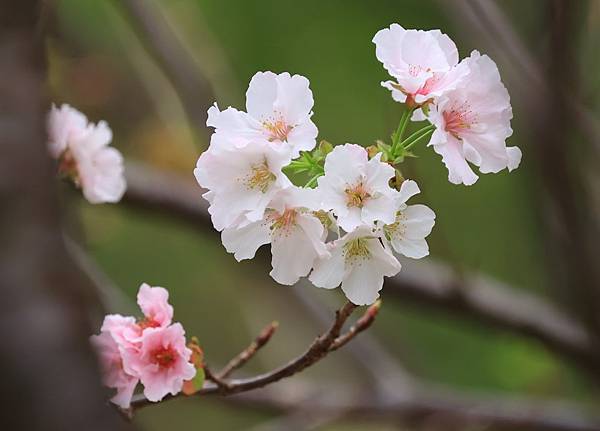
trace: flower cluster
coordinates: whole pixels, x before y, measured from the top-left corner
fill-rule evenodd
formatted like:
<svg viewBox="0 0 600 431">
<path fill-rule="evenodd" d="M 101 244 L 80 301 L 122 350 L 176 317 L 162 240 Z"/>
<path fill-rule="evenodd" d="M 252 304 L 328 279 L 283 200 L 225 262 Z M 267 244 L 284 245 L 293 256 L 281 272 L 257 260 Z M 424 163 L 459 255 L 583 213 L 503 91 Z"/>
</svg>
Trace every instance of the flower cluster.
<svg viewBox="0 0 600 431">
<path fill-rule="evenodd" d="M 196 368 L 190 361 L 193 352 L 186 345 L 185 331 L 180 323 L 172 323 L 173 308 L 168 302 L 168 293 L 163 287 L 152 287 L 144 283 L 140 287 L 137 298 L 137 302 L 144 315 L 142 319 L 137 320 L 133 317 L 114 314 L 105 317 L 100 333 L 91 337 L 92 344 L 96 347 L 101 363 L 105 385 L 116 390 L 116 395 L 110 400 L 122 408 L 128 408 L 134 391 L 139 381 L 143 385 L 145 398 L 156 403 L 169 393 L 175 395 L 181 391 L 185 381 L 191 380 L 196 375 Z"/>
<path fill-rule="evenodd" d="M 87 119 L 82 113 L 64 103 L 59 109 L 53 106 L 48 116 L 48 125 L 49 151 L 51 156 L 59 161 L 59 173 L 71 179 L 77 186 L 81 188 L 86 199 L 93 204 L 109 202 L 118 202 L 125 192 L 126 184 L 124 176 L 123 157 L 119 151 L 109 146 L 112 139 L 112 131 L 105 122 L 101 121 L 97 124 L 89 123 Z"/>
<path fill-rule="evenodd" d="M 376 300 L 385 276 L 393 276 L 402 268 L 394 252 L 418 259 L 429 253 L 425 237 L 431 232 L 435 217 L 433 211 L 422 205 L 406 205 L 407 200 L 420 191 L 415 182 L 407 180 L 397 189 L 389 184 L 396 175 L 394 167 L 381 160 L 381 152 L 370 158 L 366 149 L 358 145 L 348 144 L 332 148 L 327 143 L 316 148 L 317 128 L 311 120 L 313 99 L 308 80 L 302 76 L 259 71 L 252 79 L 246 94 L 246 113 L 230 107 L 220 112 L 216 106 L 210 108 L 207 124 L 215 128 L 209 149 L 200 156 L 194 173 L 199 184 L 209 190 L 203 195 L 210 203 L 209 211 L 215 228 L 222 232 L 223 245 L 238 260 L 253 258 L 259 246 L 271 244 L 272 270 L 270 274 L 278 283 L 291 285 L 306 275 L 315 286 L 331 289 L 339 286 L 354 304 L 371 304 Z M 299 172 L 316 172 L 307 187 L 297 187 L 282 170 L 287 166 Z"/>
<path fill-rule="evenodd" d="M 459 62 L 458 52 L 455 44 L 449 37 L 438 30 L 425 31 L 419 30 L 407 30 L 397 24 L 393 24 L 388 28 L 382 29 L 374 36 L 377 57 L 394 80 L 382 82 L 382 86 L 390 90 L 394 100 L 407 104 L 410 111 L 414 110 L 413 120 L 428 120 L 435 128 L 429 144 L 440 155 L 449 172 L 449 181 L 455 184 L 473 185 L 478 178 L 468 163 L 478 166 L 481 173 L 496 173 L 506 168 L 510 171 L 518 167 L 521 159 L 521 150 L 516 147 L 506 147 L 505 141 L 512 133 L 510 122 L 512 115 L 509 95 L 501 80 L 496 64 L 487 56 L 475 51 L 468 57 Z"/>
</svg>

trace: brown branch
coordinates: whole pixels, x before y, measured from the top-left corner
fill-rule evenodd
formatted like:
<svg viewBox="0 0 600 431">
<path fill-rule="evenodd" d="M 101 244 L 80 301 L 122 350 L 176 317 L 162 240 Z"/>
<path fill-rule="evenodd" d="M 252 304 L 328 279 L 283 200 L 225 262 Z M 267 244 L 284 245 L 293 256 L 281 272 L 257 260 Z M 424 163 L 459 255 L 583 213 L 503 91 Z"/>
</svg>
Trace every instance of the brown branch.
<svg viewBox="0 0 600 431">
<path fill-rule="evenodd" d="M 593 344 L 587 331 L 581 324 L 552 304 L 541 298 L 507 286 L 489 278 L 474 274 L 463 277 L 462 281 L 446 266 L 429 262 L 421 263 L 407 262 L 398 276 L 387 280 L 383 293 L 384 298 L 388 298 L 414 302 L 475 320 L 540 342 L 551 351 L 578 365 L 595 376 L 599 375 L 600 357 Z M 143 165 L 128 163 L 127 168 L 128 191 L 125 196 L 125 203 L 146 209 L 155 209 L 205 229 L 212 230 L 206 202 L 200 197 L 203 191 L 193 182 L 171 174 L 166 174 Z"/>
<path fill-rule="evenodd" d="M 341 329 L 348 318 L 357 306 L 348 301 L 343 307 L 336 311 L 336 316 L 329 330 L 324 334 L 316 338 L 305 352 L 285 365 L 275 370 L 256 376 L 250 378 L 224 381 L 224 384 L 207 385 L 194 395 L 207 395 L 212 394 L 229 395 L 260 388 L 296 374 L 311 366 L 326 356 L 331 351 L 330 348 L 334 342 L 340 335 Z M 151 404 L 147 399 L 142 396 L 136 396 L 132 401 L 132 408 L 137 409 Z M 165 400 L 176 398 L 180 395 L 167 398 Z M 217 378 L 218 381 L 222 380 Z"/>
<path fill-rule="evenodd" d="M 250 345 L 234 358 L 230 360 L 228 364 L 218 373 L 217 377 L 220 379 L 225 379 L 229 377 L 231 373 L 245 365 L 272 337 L 278 327 L 278 322 L 274 321 L 265 327 Z"/>
<path fill-rule="evenodd" d="M 345 333 L 337 337 L 331 344 L 328 351 L 334 351 L 342 347 L 355 337 L 355 336 L 369 328 L 373 323 L 378 313 L 381 306 L 381 301 L 379 300 L 369 307 L 362 317 L 358 319 L 356 323 Z"/>
</svg>

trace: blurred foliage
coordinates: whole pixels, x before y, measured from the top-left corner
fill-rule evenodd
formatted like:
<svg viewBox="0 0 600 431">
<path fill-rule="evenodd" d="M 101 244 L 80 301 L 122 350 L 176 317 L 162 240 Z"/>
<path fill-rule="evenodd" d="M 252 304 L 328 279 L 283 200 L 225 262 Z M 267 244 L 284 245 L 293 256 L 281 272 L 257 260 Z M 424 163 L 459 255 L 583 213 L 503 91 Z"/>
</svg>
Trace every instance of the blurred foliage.
<svg viewBox="0 0 600 431">
<path fill-rule="evenodd" d="M 395 21 L 412 28 L 440 28 L 455 40 L 463 57 L 477 47 L 477 40 L 462 41 L 437 1 L 317 1 L 174 0 L 160 3 L 178 33 L 216 89 L 218 105 L 244 108 L 244 91 L 251 76 L 258 70 L 288 71 L 308 76 L 315 98 L 314 119 L 320 130 L 320 138 L 335 143 L 355 142 L 367 146 L 379 138 L 387 139 L 398 123 L 400 108 L 379 84 L 387 75 L 375 57 L 371 40 L 376 31 Z M 255 371 L 275 366 L 301 350 L 320 329 L 285 293 L 289 287 L 277 286 L 268 278 L 265 249 L 258 262 L 238 263 L 223 250 L 216 232 L 179 225 L 170 219 L 113 206 L 92 206 L 78 203 L 88 245 L 104 269 L 132 300 L 141 281 L 170 288 L 177 319 L 202 342 L 209 363 L 220 364 L 246 345 L 263 325 L 276 318 L 282 324 L 273 341 L 247 368 Z M 95 120 L 106 119 L 114 130 L 114 144 L 129 156 L 190 177 L 201 148 L 207 147 L 203 125 L 189 125 L 175 91 L 143 48 L 118 1 L 59 0 L 56 35 L 50 42 L 51 91 L 56 103 L 69 102 Z M 519 138 L 526 125 L 518 117 L 519 107 L 515 107 L 514 135 L 509 144 L 521 146 L 524 154 L 522 168 L 511 174 L 483 175 L 473 187 L 459 187 L 448 183 L 446 170 L 436 154 L 422 146 L 414 150 L 419 158 L 406 160 L 403 172 L 420 183 L 425 201 L 437 212 L 437 223 L 431 238 L 431 255 L 465 269 L 480 270 L 522 288 L 545 294 L 543 251 L 528 167 L 528 143 Z M 411 371 L 439 382 L 470 388 L 586 398 L 586 387 L 575 374 L 535 344 L 442 314 L 385 301 L 373 331 Z M 194 428 L 228 430 L 245 429 L 267 418 L 264 414 L 233 410 L 215 400 L 183 400 L 143 410 L 137 420 L 146 430 Z M 342 351 L 295 380 L 300 386 L 302 379 L 318 377 L 359 384 L 360 377 Z M 535 46 L 539 2 L 502 2 L 530 44 Z M 343 300 L 338 292 L 323 291 L 318 294 L 335 304 Z M 357 425 L 332 429 L 366 429 Z M 600 84 L 592 83 L 597 95 Z"/>
</svg>

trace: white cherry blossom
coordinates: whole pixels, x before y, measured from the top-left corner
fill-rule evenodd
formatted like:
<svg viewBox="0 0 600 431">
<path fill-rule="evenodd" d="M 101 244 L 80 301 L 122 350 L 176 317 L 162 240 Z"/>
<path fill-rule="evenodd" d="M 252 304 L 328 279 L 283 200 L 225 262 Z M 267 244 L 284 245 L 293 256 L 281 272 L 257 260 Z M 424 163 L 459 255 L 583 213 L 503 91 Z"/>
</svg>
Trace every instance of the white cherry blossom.
<svg viewBox="0 0 600 431">
<path fill-rule="evenodd" d="M 372 225 L 377 221 L 382 221 L 387 224 L 395 222 L 395 202 L 398 192 L 389 186 L 389 181 L 395 174 L 394 168 L 387 164 L 380 161 L 381 153 L 369 160 L 367 152 L 363 147 L 353 144 L 346 144 L 334 148 L 332 152 L 327 155 L 325 162 L 325 175 L 318 179 L 318 191 L 323 209 L 332 210 L 337 219 L 338 224 L 345 232 L 350 232 L 363 224 Z"/>
<path fill-rule="evenodd" d="M 382 29 L 374 36 L 373 41 L 376 46 L 376 56 L 388 72 L 395 80 L 385 81 L 380 84 L 392 92 L 393 99 L 402 103 L 414 102 L 420 104 L 439 96 L 449 89 L 453 88 L 456 84 L 468 71 L 462 66 L 457 67 L 459 58 L 456 46 L 450 38 L 438 30 L 421 30 L 405 29 L 398 24 L 393 24 L 388 28 Z"/>
<path fill-rule="evenodd" d="M 496 65 L 489 57 L 474 50 L 471 56 L 463 60 L 469 70 L 468 74 L 455 89 L 447 92 L 430 107 L 428 118 L 436 127 L 429 143 L 442 158 L 449 172 L 449 181 L 455 184 L 473 185 L 478 178 L 467 162 L 477 165 L 481 173 L 495 173 L 507 168 L 511 171 L 519 166 L 522 151 L 516 147 L 506 147 L 505 141 L 513 133 L 509 122 L 512 118 L 512 111 L 509 94 L 502 82 Z"/>
<path fill-rule="evenodd" d="M 89 123 L 84 115 L 67 105 L 63 105 L 58 109 L 53 106 L 48 118 L 49 150 L 52 156 L 59 159 L 59 171 L 71 177 L 76 184 L 81 188 L 86 199 L 91 203 L 118 202 L 124 194 L 126 187 L 124 172 L 123 157 L 119 151 L 109 146 L 112 139 L 112 132 L 105 121 L 101 121 L 97 124 Z"/>
<path fill-rule="evenodd" d="M 222 233 L 222 241 L 228 252 L 234 253 L 234 257 L 239 261 L 252 258 L 260 246 L 271 243 L 272 269 L 270 274 L 279 284 L 292 285 L 296 283 L 300 277 L 306 276 L 312 268 L 315 259 L 329 256 L 324 241 L 327 234 L 327 229 L 313 213 L 315 206 L 313 194 L 314 190 L 291 187 L 279 192 L 269 204 L 262 220 L 224 229 Z"/>
<path fill-rule="evenodd" d="M 246 95 L 246 113 L 230 107 L 221 112 L 216 104 L 208 110 L 207 125 L 215 128 L 217 134 L 226 134 L 234 144 L 239 147 L 244 146 L 257 139 L 267 140 L 272 145 L 288 148 L 294 158 L 299 156 L 300 151 L 309 151 L 315 147 L 318 131 L 311 119 L 314 102 L 308 79 L 299 75 L 292 76 L 288 73 L 257 72 L 251 80 Z"/>
<path fill-rule="evenodd" d="M 289 152 L 282 149 L 274 149 L 267 140 L 253 141 L 241 148 L 237 147 L 225 135 L 213 134 L 210 148 L 200 156 L 194 174 L 200 186 L 207 188 L 209 191 L 203 195 L 210 203 L 209 211 L 214 227 L 219 231 L 245 221 L 250 222 L 256 222 L 262 220 L 267 205 L 280 190 L 292 184 L 280 170 L 290 162 Z"/>
<path fill-rule="evenodd" d="M 360 226 L 362 227 L 327 245 L 332 256 L 320 259 L 315 263 L 314 268 L 308 279 L 316 286 L 329 289 L 335 288 L 340 285 L 347 298 L 356 305 L 366 305 L 375 302 L 383 285 L 384 276 L 394 276 L 400 271 L 401 265 L 391 252 L 383 246 L 380 238 L 370 227 Z"/>
<path fill-rule="evenodd" d="M 402 184 L 400 190 L 400 195 L 398 201 L 398 209 L 394 223 L 385 225 L 382 228 L 386 244 L 389 243 L 396 252 L 410 258 L 418 259 L 429 255 L 429 248 L 425 238 L 430 234 L 435 222 L 435 213 L 428 207 L 422 204 L 412 205 L 407 205 L 406 202 L 409 198 L 420 192 L 417 183 L 411 180 L 405 180 Z"/>
</svg>

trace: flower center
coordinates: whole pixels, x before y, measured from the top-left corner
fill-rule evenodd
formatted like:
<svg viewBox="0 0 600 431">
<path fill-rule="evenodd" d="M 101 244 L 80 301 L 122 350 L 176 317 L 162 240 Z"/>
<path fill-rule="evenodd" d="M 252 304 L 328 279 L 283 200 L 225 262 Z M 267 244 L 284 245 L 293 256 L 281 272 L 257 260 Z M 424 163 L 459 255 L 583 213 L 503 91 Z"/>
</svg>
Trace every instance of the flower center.
<svg viewBox="0 0 600 431">
<path fill-rule="evenodd" d="M 347 242 L 343 247 L 343 255 L 346 263 L 353 264 L 371 258 L 371 253 L 368 248 L 367 238 L 357 238 Z"/>
<path fill-rule="evenodd" d="M 385 235 L 388 240 L 390 240 L 395 237 L 404 235 L 405 230 L 405 226 L 402 222 L 407 218 L 400 212 L 396 215 L 396 219 L 394 223 L 384 226 L 383 230 Z"/>
<path fill-rule="evenodd" d="M 461 133 L 470 128 L 475 123 L 476 117 L 469 105 L 466 102 L 457 106 L 453 106 L 450 110 L 446 110 L 443 112 L 443 116 L 445 123 L 445 130 L 449 133 L 460 139 Z"/>
<path fill-rule="evenodd" d="M 245 183 L 248 188 L 252 190 L 259 190 L 263 193 L 265 193 L 276 179 L 276 177 L 269 169 L 266 160 L 262 162 L 251 166 L 250 172 L 245 178 Z"/>
<path fill-rule="evenodd" d="M 286 141 L 290 132 L 293 128 L 293 126 L 289 125 L 281 118 L 275 120 L 268 120 L 263 122 L 263 126 L 267 131 L 269 135 L 268 139 L 270 142 L 277 141 Z"/>
<path fill-rule="evenodd" d="M 160 326 L 161 325 L 152 319 L 148 318 L 140 319 L 137 323 L 138 327 L 143 330 L 147 328 L 155 328 Z"/>
<path fill-rule="evenodd" d="M 353 207 L 362 208 L 366 201 L 372 197 L 365 187 L 362 181 L 354 186 L 345 189 L 346 199 L 346 203 L 348 207 Z"/>
<path fill-rule="evenodd" d="M 79 185 L 79 177 L 77 167 L 77 163 L 71 151 L 68 149 L 61 154 L 60 161 L 58 168 L 59 175 L 73 179 L 76 185 Z"/>
<path fill-rule="evenodd" d="M 294 209 L 286 209 L 283 213 L 279 214 L 274 212 L 271 218 L 272 222 L 270 229 L 275 232 L 280 233 L 289 233 L 292 227 L 296 226 L 296 221 L 297 211 Z"/>
<path fill-rule="evenodd" d="M 168 348 L 160 348 L 156 350 L 152 354 L 152 358 L 153 362 L 163 368 L 167 368 L 171 366 L 175 361 L 176 355 L 170 347 Z"/>
</svg>

